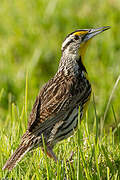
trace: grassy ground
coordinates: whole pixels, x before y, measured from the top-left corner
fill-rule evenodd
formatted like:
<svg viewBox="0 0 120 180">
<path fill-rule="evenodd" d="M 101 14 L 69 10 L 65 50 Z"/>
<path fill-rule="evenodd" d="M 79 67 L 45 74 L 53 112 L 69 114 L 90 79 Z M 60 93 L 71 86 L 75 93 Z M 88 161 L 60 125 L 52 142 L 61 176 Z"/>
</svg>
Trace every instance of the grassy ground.
<svg viewBox="0 0 120 180">
<path fill-rule="evenodd" d="M 119 47 L 120 49 L 119 31 L 120 23 L 119 19 L 120 15 L 120 0 L 115 0 L 97 1 L 93 0 L 89 1 L 77 0 L 55 1 L 41 0 L 36 1 L 30 0 L 29 1 L 23 0 L 19 1 L 15 0 L 12 2 L 3 0 L 0 6 L 0 94 L 0 178 L 27 179 L 63 179 L 64 176 L 67 179 L 120 179 L 120 131 L 119 127 L 120 117 L 120 85 L 119 81 L 120 69 L 120 54 Z M 42 153 L 40 149 L 26 155 L 16 168 L 12 172 L 2 171 L 2 167 L 5 162 L 18 145 L 20 141 L 20 138 L 25 131 L 27 124 L 27 118 L 31 109 L 36 96 L 41 86 L 51 78 L 56 72 L 61 54 L 60 50 L 62 41 L 68 33 L 79 28 L 101 27 L 105 25 L 110 25 L 111 29 L 98 36 L 92 41 L 86 54 L 85 63 L 93 89 L 94 97 L 92 96 L 86 117 L 82 122 L 79 129 L 74 136 L 56 145 L 54 150 L 58 157 L 62 162 L 56 164 L 51 160 L 47 159 Z M 66 163 L 66 159 L 69 159 L 71 151 L 74 151 L 73 159 L 73 163 Z"/>
</svg>

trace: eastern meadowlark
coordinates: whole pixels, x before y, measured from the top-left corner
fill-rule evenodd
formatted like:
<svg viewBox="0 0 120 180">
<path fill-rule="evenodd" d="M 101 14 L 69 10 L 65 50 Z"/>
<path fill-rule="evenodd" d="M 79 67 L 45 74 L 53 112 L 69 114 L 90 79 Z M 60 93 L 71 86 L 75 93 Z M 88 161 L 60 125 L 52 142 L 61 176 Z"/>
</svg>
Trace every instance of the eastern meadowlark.
<svg viewBox="0 0 120 180">
<path fill-rule="evenodd" d="M 3 168 L 4 169 L 12 170 L 25 154 L 35 148 L 39 147 L 43 147 L 42 136 L 45 142 L 48 156 L 53 158 L 57 162 L 57 158 L 52 150 L 54 146 L 57 142 L 67 138 L 72 135 L 77 126 L 78 122 L 78 110 L 80 106 L 80 119 L 82 119 L 84 113 L 86 108 L 85 107 L 90 98 L 91 92 L 91 85 L 87 78 L 87 72 L 85 67 L 83 63 L 84 54 L 89 41 L 92 38 L 98 34 L 110 28 L 111 27 L 107 26 L 95 29 L 79 29 L 69 34 L 65 39 L 62 45 L 62 55 L 59 66 L 58 70 L 54 77 L 45 84 L 42 88 L 38 96 L 37 97 L 29 118 L 28 127 L 25 133 L 22 137 L 21 142 L 18 148 L 9 159 L 6 163 Z"/>
</svg>

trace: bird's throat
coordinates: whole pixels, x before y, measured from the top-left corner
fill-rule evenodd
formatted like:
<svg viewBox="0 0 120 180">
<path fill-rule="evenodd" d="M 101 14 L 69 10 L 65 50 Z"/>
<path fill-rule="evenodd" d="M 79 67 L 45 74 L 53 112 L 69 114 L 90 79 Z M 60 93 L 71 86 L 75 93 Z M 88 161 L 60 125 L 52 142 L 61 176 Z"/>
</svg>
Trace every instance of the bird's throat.
<svg viewBox="0 0 120 180">
<path fill-rule="evenodd" d="M 81 44 L 79 50 L 78 54 L 79 52 L 79 57 L 80 55 L 82 59 L 82 61 L 85 55 L 85 53 L 89 44 L 91 40 L 89 40 L 86 42 Z"/>
<path fill-rule="evenodd" d="M 66 75 L 70 74 L 73 75 L 71 74 L 76 75 L 74 74 L 79 75 L 79 73 L 83 72 L 81 71 L 85 72 L 86 75 L 87 73 L 87 72 L 83 62 L 85 50 L 86 50 L 86 46 L 79 48 L 82 50 L 78 51 L 75 51 L 75 53 L 69 54 L 64 52 L 62 55 L 59 66 L 57 74 L 60 71 L 64 71 L 65 76 Z"/>
</svg>

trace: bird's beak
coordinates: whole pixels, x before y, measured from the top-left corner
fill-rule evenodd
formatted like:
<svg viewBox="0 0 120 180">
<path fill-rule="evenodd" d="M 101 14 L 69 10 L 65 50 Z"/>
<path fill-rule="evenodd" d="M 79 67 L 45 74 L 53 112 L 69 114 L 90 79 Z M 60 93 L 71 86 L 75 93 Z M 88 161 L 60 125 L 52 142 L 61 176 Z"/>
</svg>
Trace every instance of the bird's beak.
<svg viewBox="0 0 120 180">
<path fill-rule="evenodd" d="M 83 36 L 83 42 L 87 41 L 95 36 L 100 33 L 106 30 L 110 29 L 110 26 L 107 26 L 103 27 L 94 29 L 90 29 L 89 28 L 88 33 L 85 34 L 85 36 Z"/>
</svg>

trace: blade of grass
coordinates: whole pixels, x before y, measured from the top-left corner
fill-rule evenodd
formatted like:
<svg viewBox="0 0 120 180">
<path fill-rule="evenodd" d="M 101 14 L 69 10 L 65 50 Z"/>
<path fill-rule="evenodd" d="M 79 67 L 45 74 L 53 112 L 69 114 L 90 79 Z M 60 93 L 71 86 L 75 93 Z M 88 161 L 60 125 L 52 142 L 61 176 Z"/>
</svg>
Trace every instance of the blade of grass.
<svg viewBox="0 0 120 180">
<path fill-rule="evenodd" d="M 118 169 L 117 172 L 114 176 L 114 180 L 119 180 L 120 178 L 120 176 L 118 174 Z"/>
<path fill-rule="evenodd" d="M 120 75 L 119 75 L 116 81 L 111 93 L 107 104 L 103 118 L 102 125 L 101 129 L 103 129 L 105 120 L 106 118 L 106 116 L 108 112 L 111 101 L 117 87 L 120 80 Z"/>
<path fill-rule="evenodd" d="M 103 145 L 102 143 L 101 148 L 106 159 L 107 166 L 110 168 L 112 173 L 114 174 L 114 171 L 112 163 L 109 158 L 108 155 L 109 154 Z"/>
<path fill-rule="evenodd" d="M 95 153 L 94 151 L 95 155 L 95 160 L 97 172 L 97 176 L 98 174 L 97 179 L 100 180 L 101 179 L 100 176 L 99 164 L 98 161 L 99 151 L 98 140 L 96 145 L 95 143 Z"/>
<path fill-rule="evenodd" d="M 92 180 L 91 179 L 87 166 L 87 165 L 85 161 L 85 157 L 83 152 L 82 152 L 81 148 L 79 148 L 80 156 L 82 160 L 83 165 L 86 177 L 88 180 Z M 80 180 L 80 173 L 78 177 Z"/>
<path fill-rule="evenodd" d="M 4 88 L 2 88 L 0 92 L 0 102 L 2 97 L 3 96 L 4 90 Z"/>
<path fill-rule="evenodd" d="M 113 104 L 112 106 L 112 110 L 114 118 L 116 124 L 116 128 L 118 135 L 119 141 L 120 143 L 120 133 L 117 120 L 114 109 Z"/>
<path fill-rule="evenodd" d="M 61 162 L 57 161 L 57 175 L 56 180 L 60 180 L 61 168 L 60 163 Z"/>
<path fill-rule="evenodd" d="M 43 133 L 42 135 L 42 139 L 43 145 L 45 156 L 46 165 L 47 175 L 47 179 L 50 180 L 49 168 L 47 155 L 47 151 L 45 143 Z"/>
<path fill-rule="evenodd" d="M 80 162 L 80 150 L 79 149 L 81 148 L 80 145 L 81 134 L 80 129 L 80 108 L 79 106 L 78 117 L 78 127 L 77 138 L 78 148 L 78 152 L 77 156 L 78 154 L 77 161 L 77 180 L 82 179 L 83 179 L 81 167 Z"/>
<path fill-rule="evenodd" d="M 25 87 L 26 85 L 25 90 L 25 119 L 26 121 L 25 121 L 27 125 L 27 110 L 28 108 L 27 109 L 28 101 L 28 71 L 26 74 L 26 82 Z"/>
<path fill-rule="evenodd" d="M 107 168 L 107 180 L 110 180 L 109 176 L 110 178 L 110 170 L 108 166 Z"/>
<path fill-rule="evenodd" d="M 97 173 L 98 174 L 97 179 L 100 179 L 100 173 L 98 161 L 99 151 L 98 141 L 99 139 L 98 140 L 99 130 L 98 125 L 99 125 L 97 113 L 96 109 L 95 98 L 93 93 L 93 101 L 95 116 L 95 149 L 94 153 L 95 157 L 95 161 L 96 165 Z"/>
<path fill-rule="evenodd" d="M 77 171 L 77 180 L 83 179 L 82 174 L 80 163 L 80 156 L 83 164 L 83 165 L 85 173 L 87 179 L 90 180 L 91 178 L 89 174 L 89 172 L 85 161 L 85 157 L 84 152 L 82 152 L 81 148 L 82 150 L 82 148 L 80 140 L 81 139 L 81 135 L 80 126 L 81 128 L 80 123 L 80 108 L 79 106 L 78 119 L 78 164 L 77 168 L 78 166 Z"/>
<path fill-rule="evenodd" d="M 95 98 L 93 93 L 93 102 L 95 115 L 95 125 L 96 133 L 95 140 L 95 144 L 97 144 L 99 132 L 97 131 L 99 130 L 98 127 L 98 123 L 99 125 L 98 120 L 97 113 L 96 109 Z"/>
<path fill-rule="evenodd" d="M 12 120 L 12 96 L 10 92 L 8 95 L 8 108 L 10 117 Z"/>
<path fill-rule="evenodd" d="M 83 124 L 85 132 L 85 136 L 87 139 L 89 145 L 91 149 L 92 152 L 92 145 L 90 141 L 90 136 L 88 128 L 88 113 L 86 111 L 86 116 L 85 120 L 87 121 L 83 121 Z"/>
<path fill-rule="evenodd" d="M 11 121 L 13 126 L 13 122 L 15 122 L 15 105 L 16 104 L 12 103 L 12 116 Z"/>
<path fill-rule="evenodd" d="M 65 170 L 65 175 L 67 180 L 69 180 L 68 173 L 67 165 L 66 160 L 66 158 L 64 158 Z"/>
</svg>

